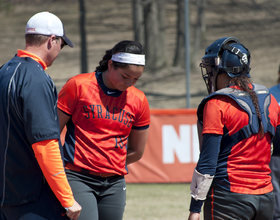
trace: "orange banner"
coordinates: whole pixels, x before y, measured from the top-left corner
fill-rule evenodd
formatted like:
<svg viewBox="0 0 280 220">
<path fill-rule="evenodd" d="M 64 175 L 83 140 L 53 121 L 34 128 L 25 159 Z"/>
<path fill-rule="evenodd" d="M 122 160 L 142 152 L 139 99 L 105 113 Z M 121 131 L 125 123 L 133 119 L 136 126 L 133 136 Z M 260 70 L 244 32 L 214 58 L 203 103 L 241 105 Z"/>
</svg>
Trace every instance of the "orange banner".
<svg viewBox="0 0 280 220">
<path fill-rule="evenodd" d="M 191 182 L 193 171 L 196 165 L 199 155 L 199 148 L 196 121 L 197 123 L 196 109 L 151 109 L 151 120 L 148 138 L 144 154 L 141 160 L 135 163 L 128 165 L 128 169 L 129 173 L 126 177 L 126 183 L 172 183 Z M 64 138 L 66 129 L 64 129 L 61 135 L 61 142 L 64 143 Z"/>
<path fill-rule="evenodd" d="M 151 121 L 148 139 L 144 154 L 141 160 L 128 166 L 129 174 L 125 176 L 127 183 L 171 183 L 190 182 L 199 154 L 199 148 L 196 123 L 197 119 L 196 114 L 196 109 L 151 109 Z"/>
</svg>

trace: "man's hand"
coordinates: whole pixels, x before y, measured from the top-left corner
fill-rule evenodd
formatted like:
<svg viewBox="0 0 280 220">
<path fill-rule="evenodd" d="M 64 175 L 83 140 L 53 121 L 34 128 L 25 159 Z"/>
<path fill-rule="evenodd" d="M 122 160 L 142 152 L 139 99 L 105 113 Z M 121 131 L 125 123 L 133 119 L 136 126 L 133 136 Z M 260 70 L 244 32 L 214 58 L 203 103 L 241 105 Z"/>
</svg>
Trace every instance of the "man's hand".
<svg viewBox="0 0 280 220">
<path fill-rule="evenodd" d="M 73 205 L 74 206 L 72 206 L 68 208 L 67 209 L 66 214 L 69 218 L 73 220 L 77 220 L 79 216 L 82 209 L 82 207 L 75 201 Z"/>
</svg>

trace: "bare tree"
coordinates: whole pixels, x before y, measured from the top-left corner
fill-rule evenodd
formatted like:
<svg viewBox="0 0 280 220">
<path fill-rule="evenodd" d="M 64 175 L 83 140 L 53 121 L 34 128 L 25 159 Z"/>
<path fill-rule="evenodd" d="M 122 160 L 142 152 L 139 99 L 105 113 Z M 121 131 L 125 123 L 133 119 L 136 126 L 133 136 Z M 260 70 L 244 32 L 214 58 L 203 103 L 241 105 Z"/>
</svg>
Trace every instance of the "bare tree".
<svg viewBox="0 0 280 220">
<path fill-rule="evenodd" d="M 167 63 L 166 58 L 165 25 L 165 0 L 133 0 L 133 18 L 134 36 L 134 40 L 139 42 L 144 46 L 146 53 L 146 68 L 153 70 L 157 70 L 165 67 Z"/>
<path fill-rule="evenodd" d="M 166 66 L 166 61 L 164 47 L 165 49 L 165 42 L 163 42 L 165 39 L 164 34 L 165 36 L 165 26 L 164 28 L 165 23 L 163 20 L 165 19 L 164 15 L 165 11 L 165 0 L 149 0 L 144 3 L 144 13 L 145 35 L 145 48 L 147 60 L 147 68 L 153 70 L 160 69 Z M 162 19 L 161 21 L 158 19 Z"/>
<path fill-rule="evenodd" d="M 206 5 L 206 0 L 197 0 L 197 20 L 195 37 L 194 46 L 192 54 L 191 63 L 194 64 L 196 56 L 197 56 L 197 51 L 199 51 L 201 44 L 202 41 L 205 40 L 206 27 L 204 18 Z"/>
<path fill-rule="evenodd" d="M 166 15 L 165 4 L 165 0 L 158 0 L 158 6 L 159 14 L 158 12 L 159 30 L 159 34 L 157 52 L 157 57 L 160 57 L 160 66 L 161 68 L 165 66 L 166 66 L 167 62 L 166 57 L 166 36 L 165 32 L 166 28 L 166 19 L 165 21 Z"/>
<path fill-rule="evenodd" d="M 87 46 L 86 39 L 85 22 L 85 15 L 86 13 L 84 4 L 84 0 L 79 0 L 80 6 L 80 27 L 81 45 L 81 57 L 80 55 L 81 61 L 81 73 L 86 73 L 88 72 L 87 55 Z"/>
<path fill-rule="evenodd" d="M 145 43 L 144 36 L 144 23 L 143 6 L 143 1 L 141 0 L 133 0 L 132 11 L 133 20 L 134 36 L 134 40 L 141 43 L 144 47 L 144 41 Z"/>
<path fill-rule="evenodd" d="M 178 66 L 184 68 L 185 66 L 185 32 L 185 13 L 184 8 L 185 10 L 184 0 L 177 0 L 177 36 L 175 54 L 173 64 L 173 66 Z M 190 66 L 193 68 L 195 65 L 196 58 L 197 52 L 200 48 L 202 40 L 206 39 L 205 38 L 205 34 L 206 30 L 204 15 L 205 15 L 206 0 L 198 0 L 196 1 L 197 11 L 197 17 L 196 30 L 194 39 L 194 43 L 190 49 L 191 51 L 190 62 Z"/>
<path fill-rule="evenodd" d="M 177 2 L 177 36 L 176 43 L 175 54 L 173 64 L 173 66 L 183 67 L 184 69 L 185 65 L 185 32 L 184 5 L 184 0 L 176 0 Z"/>
</svg>

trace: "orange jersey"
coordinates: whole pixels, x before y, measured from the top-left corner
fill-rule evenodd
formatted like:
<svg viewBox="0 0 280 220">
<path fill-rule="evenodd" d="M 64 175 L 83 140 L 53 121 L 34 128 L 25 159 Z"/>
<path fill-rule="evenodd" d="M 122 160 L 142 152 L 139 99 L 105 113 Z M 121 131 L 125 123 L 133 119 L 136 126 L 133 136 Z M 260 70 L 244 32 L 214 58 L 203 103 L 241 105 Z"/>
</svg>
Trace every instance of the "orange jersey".
<svg viewBox="0 0 280 220">
<path fill-rule="evenodd" d="M 217 159 L 217 167 L 215 177 L 218 182 L 225 181 L 230 191 L 238 193 L 249 194 L 262 194 L 270 192 L 273 190 L 271 182 L 269 163 L 271 154 L 271 133 L 265 133 L 263 138 L 260 138 L 259 134 L 252 134 L 249 138 L 245 139 L 233 146 L 229 149 L 225 146 L 220 146 L 219 155 Z M 231 135 L 238 131 L 246 125 L 248 124 L 249 118 L 247 113 L 231 98 L 227 96 L 216 96 L 216 97 L 208 101 L 205 105 L 203 113 L 203 134 L 210 134 L 223 135 L 226 130 Z M 268 108 L 270 121 L 274 128 L 280 124 L 279 112 L 280 112 L 278 104 L 274 97 L 271 94 L 271 103 Z"/>
<path fill-rule="evenodd" d="M 76 165 L 85 169 L 100 173 L 115 173 L 119 175 L 123 175 L 127 174 L 126 163 L 127 147 L 127 139 L 130 133 L 131 129 L 144 129 L 148 128 L 150 121 L 150 112 L 147 99 L 143 92 L 132 86 L 123 92 L 117 90 L 111 91 L 103 84 L 101 72 L 82 74 L 73 77 L 67 82 L 59 93 L 58 108 L 68 115 L 71 115 L 71 118 L 67 125 L 67 130 L 64 147 L 64 153 L 65 161 Z"/>
</svg>

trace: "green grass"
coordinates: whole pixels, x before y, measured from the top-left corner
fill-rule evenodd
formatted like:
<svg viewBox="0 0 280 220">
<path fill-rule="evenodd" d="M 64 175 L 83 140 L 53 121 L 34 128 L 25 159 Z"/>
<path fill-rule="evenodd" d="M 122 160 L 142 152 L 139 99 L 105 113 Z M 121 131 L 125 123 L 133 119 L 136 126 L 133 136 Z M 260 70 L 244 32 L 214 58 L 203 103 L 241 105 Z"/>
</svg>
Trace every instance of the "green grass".
<svg viewBox="0 0 280 220">
<path fill-rule="evenodd" d="M 185 183 L 181 184 L 127 184 L 127 195 L 126 206 L 123 220 L 176 220 L 187 219 L 189 214 L 189 206 L 191 197 L 190 194 L 190 183 Z"/>
</svg>

